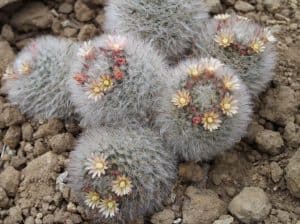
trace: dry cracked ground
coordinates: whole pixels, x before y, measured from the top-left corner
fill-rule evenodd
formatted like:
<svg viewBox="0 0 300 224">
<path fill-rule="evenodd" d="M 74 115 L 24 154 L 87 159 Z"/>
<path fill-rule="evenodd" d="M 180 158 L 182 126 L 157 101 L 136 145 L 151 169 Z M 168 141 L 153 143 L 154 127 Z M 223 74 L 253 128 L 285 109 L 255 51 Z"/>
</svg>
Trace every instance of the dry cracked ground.
<svg viewBox="0 0 300 224">
<path fill-rule="evenodd" d="M 151 216 L 142 218 L 134 223 L 172 224 L 212 224 L 262 223 L 271 224 L 300 224 L 300 68 L 300 6 L 298 0 L 251 0 L 247 1 L 223 0 L 209 0 L 212 14 L 235 11 L 270 27 L 278 39 L 279 61 L 274 79 L 265 93 L 255 100 L 255 112 L 247 136 L 231 150 L 211 161 L 208 172 L 208 176 L 204 184 L 204 168 L 202 164 L 187 163 L 179 165 L 180 173 L 176 186 L 163 210 Z M 64 223 L 73 224 L 90 222 L 82 207 L 78 206 L 75 196 L 63 183 L 69 152 L 73 147 L 75 139 L 81 131 L 76 123 L 64 123 L 56 119 L 37 122 L 28 119 L 2 95 L 0 101 L 0 224 L 39 224 Z M 43 34 L 52 34 L 80 40 L 85 40 L 102 33 L 104 0 L 76 0 L 34 1 L 0 0 L 0 73 L 30 39 Z"/>
</svg>

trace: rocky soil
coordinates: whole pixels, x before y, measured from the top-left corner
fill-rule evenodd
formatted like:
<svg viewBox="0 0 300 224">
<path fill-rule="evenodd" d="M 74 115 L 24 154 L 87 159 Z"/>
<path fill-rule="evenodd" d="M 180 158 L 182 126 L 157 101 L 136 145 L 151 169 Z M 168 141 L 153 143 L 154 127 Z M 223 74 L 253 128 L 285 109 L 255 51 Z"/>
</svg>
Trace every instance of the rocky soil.
<svg viewBox="0 0 300 224">
<path fill-rule="evenodd" d="M 300 224 L 300 54 L 300 3 L 296 0 L 221 0 L 207 0 L 210 5 L 212 14 L 223 12 L 237 12 L 269 26 L 279 40 L 278 45 L 279 62 L 274 79 L 267 91 L 255 100 L 255 113 L 247 136 L 230 151 L 205 164 L 185 163 L 179 165 L 180 173 L 177 184 L 170 198 L 166 203 L 165 209 L 149 217 L 142 218 L 134 223 L 172 224 L 235 224 L 239 223 Z M 76 123 L 65 123 L 56 119 L 45 121 L 31 121 L 1 95 L 0 102 L 0 224 L 39 224 L 64 223 L 73 224 L 90 222 L 71 191 L 64 184 L 66 177 L 65 168 L 68 162 L 68 156 L 76 138 L 81 131 Z M 52 34 L 80 40 L 85 40 L 102 33 L 104 0 L 74 0 L 36 1 L 0 0 L 0 75 L 5 67 L 31 38 L 44 34 Z M 204 176 L 208 169 L 208 178 Z"/>
</svg>

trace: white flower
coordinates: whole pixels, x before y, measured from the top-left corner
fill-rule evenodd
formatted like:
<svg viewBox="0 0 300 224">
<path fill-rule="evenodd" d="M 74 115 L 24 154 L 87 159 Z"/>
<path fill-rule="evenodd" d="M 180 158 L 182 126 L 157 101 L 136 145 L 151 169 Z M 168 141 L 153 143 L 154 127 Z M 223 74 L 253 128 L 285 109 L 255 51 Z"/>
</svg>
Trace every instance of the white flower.
<svg viewBox="0 0 300 224">
<path fill-rule="evenodd" d="M 105 200 L 101 201 L 100 206 L 100 211 L 104 216 L 106 218 L 110 218 L 114 216 L 115 216 L 115 214 L 119 211 L 118 204 L 116 201 L 110 198 L 111 199 L 103 199 Z"/>
<path fill-rule="evenodd" d="M 129 194 L 132 190 L 132 182 L 127 177 L 123 176 L 118 176 L 116 180 L 112 182 L 112 191 L 118 195 L 119 196 L 121 196 Z"/>
<path fill-rule="evenodd" d="M 217 70 L 223 66 L 223 65 L 218 59 L 210 58 L 203 58 L 205 59 L 201 59 L 200 63 L 203 68 L 203 70 L 209 73 L 214 74 Z"/>
<path fill-rule="evenodd" d="M 108 158 L 102 154 L 97 154 L 93 153 L 90 157 L 88 157 L 86 162 L 85 165 L 85 170 L 87 170 L 88 174 L 89 174 L 94 178 L 98 177 L 98 178 L 105 174 L 105 170 L 108 169 L 106 158 Z"/>
<path fill-rule="evenodd" d="M 250 44 L 250 47 L 254 52 L 258 54 L 263 52 L 265 49 L 264 43 L 260 40 L 256 39 Z"/>
<path fill-rule="evenodd" d="M 22 74 L 23 75 L 29 75 L 31 73 L 32 69 L 31 64 L 27 62 L 25 62 L 21 64 L 18 69 L 18 73 Z"/>
<path fill-rule="evenodd" d="M 263 30 L 264 34 L 264 37 L 267 41 L 272 42 L 272 43 L 277 41 L 277 40 L 273 35 L 270 29 L 268 28 L 264 28 L 264 32 Z"/>
<path fill-rule="evenodd" d="M 240 85 L 239 81 L 235 76 L 231 75 L 225 75 L 222 80 L 223 82 L 224 88 L 227 90 L 231 91 L 240 89 Z"/>
<path fill-rule="evenodd" d="M 88 88 L 87 95 L 88 93 L 88 99 L 92 99 L 96 102 L 101 99 L 104 95 L 104 90 L 102 84 L 99 80 L 94 80 L 90 85 Z"/>
<path fill-rule="evenodd" d="M 219 14 L 214 16 L 214 19 L 219 20 L 226 20 L 231 17 L 231 15 L 226 13 L 224 14 Z"/>
<path fill-rule="evenodd" d="M 227 93 L 220 104 L 222 110 L 224 114 L 225 114 L 230 117 L 234 116 L 233 115 L 238 113 L 238 107 L 237 105 L 238 101 L 234 99 L 233 98 L 233 97 L 228 94 Z"/>
<path fill-rule="evenodd" d="M 12 66 L 10 64 L 6 69 L 4 74 L 3 75 L 3 79 L 17 79 L 17 77 L 13 70 Z"/>
<path fill-rule="evenodd" d="M 107 44 L 110 49 L 114 51 L 117 51 L 124 50 L 124 47 L 126 42 L 126 38 L 122 36 L 118 35 L 110 35 L 112 36 L 108 36 Z"/>
<path fill-rule="evenodd" d="M 94 58 L 95 56 L 95 47 L 93 47 L 91 41 L 87 41 L 82 44 L 84 45 L 80 47 L 78 51 L 78 56 L 84 58 L 86 60 L 90 60 Z"/>
<path fill-rule="evenodd" d="M 97 208 L 100 204 L 101 201 L 100 194 L 94 191 L 90 191 L 92 192 L 88 192 L 85 197 L 85 204 L 92 209 L 93 209 Z"/>
<path fill-rule="evenodd" d="M 221 121 L 219 118 L 219 114 L 215 112 L 207 112 L 209 113 L 205 113 L 204 116 L 203 121 L 204 129 L 209 130 L 211 133 L 214 130 L 218 129 L 220 127 Z"/>
<path fill-rule="evenodd" d="M 229 47 L 232 43 L 233 45 L 234 39 L 234 35 L 231 31 L 227 30 L 222 30 L 224 31 L 219 32 L 215 37 L 214 39 L 217 44 L 218 42 L 218 45 L 224 48 Z"/>
</svg>

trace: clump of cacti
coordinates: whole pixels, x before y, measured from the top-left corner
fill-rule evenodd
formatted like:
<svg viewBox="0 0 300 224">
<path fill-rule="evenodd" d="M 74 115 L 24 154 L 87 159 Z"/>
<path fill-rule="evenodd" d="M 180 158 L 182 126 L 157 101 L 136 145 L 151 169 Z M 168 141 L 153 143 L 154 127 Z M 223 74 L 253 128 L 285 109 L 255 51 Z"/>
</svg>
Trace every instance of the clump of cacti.
<svg viewBox="0 0 300 224">
<path fill-rule="evenodd" d="M 83 117 L 81 123 L 85 127 L 89 126 L 110 125 L 134 124 L 143 125 L 148 124 L 153 116 L 157 113 L 157 103 L 164 85 L 160 81 L 160 77 L 164 76 L 166 72 L 163 58 L 149 45 L 135 38 L 127 36 L 110 36 L 104 35 L 92 41 L 84 43 L 78 50 L 78 59 L 73 64 L 69 86 L 72 93 L 72 100 L 79 114 Z"/>
<path fill-rule="evenodd" d="M 194 36 L 201 32 L 203 21 L 208 18 L 208 12 L 206 4 L 198 0 L 110 0 L 106 9 L 106 15 L 105 30 L 112 33 L 118 33 L 125 34 L 129 33 L 137 36 L 151 43 L 156 47 L 170 59 L 178 58 L 184 54 L 186 50 L 190 50 Z"/>
<path fill-rule="evenodd" d="M 212 20 L 208 22 L 206 32 L 199 34 L 195 41 L 194 55 L 209 56 L 217 58 L 227 65 L 232 66 L 238 73 L 249 89 L 253 96 L 257 96 L 260 92 L 264 90 L 266 86 L 272 78 L 274 73 L 274 68 L 276 64 L 276 52 L 274 46 L 276 40 L 269 29 L 264 28 L 248 18 L 236 15 L 222 14 L 215 16 Z"/>
<path fill-rule="evenodd" d="M 140 128 L 135 130 L 128 128 L 120 128 L 116 129 L 104 128 L 93 129 L 89 130 L 81 137 L 75 150 L 71 153 L 69 171 L 70 186 L 77 193 L 82 204 L 88 211 L 89 217 L 100 223 L 107 222 L 126 223 L 142 215 L 148 214 L 160 208 L 164 200 L 168 197 L 174 183 L 176 173 L 175 160 L 163 147 L 162 142 L 159 137 L 149 130 Z"/>
<path fill-rule="evenodd" d="M 210 58 L 189 60 L 180 64 L 170 72 L 171 77 L 166 77 L 165 82 L 169 82 L 169 86 L 164 93 L 164 101 L 161 102 L 161 111 L 164 111 L 157 118 L 156 122 L 165 138 L 168 146 L 181 158 L 187 160 L 197 160 L 195 161 L 210 159 L 218 153 L 229 148 L 241 138 L 245 133 L 250 117 L 251 111 L 249 94 L 245 86 L 233 71 L 216 59 Z"/>
<path fill-rule="evenodd" d="M 4 83 L 3 90 L 7 95 L 8 99 L 13 103 L 18 105 L 21 111 L 31 117 L 38 119 L 46 119 L 56 117 L 64 119 L 68 119 L 74 117 L 74 109 L 70 99 L 70 93 L 66 87 L 66 83 L 68 79 L 70 66 L 73 62 L 72 57 L 77 46 L 70 40 L 52 37 L 50 36 L 46 36 L 34 40 L 18 54 L 13 64 L 8 67 L 4 75 Z"/>
</svg>

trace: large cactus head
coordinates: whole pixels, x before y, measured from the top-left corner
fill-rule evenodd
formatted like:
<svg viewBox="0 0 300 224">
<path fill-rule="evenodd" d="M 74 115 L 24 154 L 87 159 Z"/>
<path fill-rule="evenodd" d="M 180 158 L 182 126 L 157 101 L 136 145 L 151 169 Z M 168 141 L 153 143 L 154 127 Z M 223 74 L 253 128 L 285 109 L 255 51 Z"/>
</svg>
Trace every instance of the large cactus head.
<svg viewBox="0 0 300 224">
<path fill-rule="evenodd" d="M 141 129 L 135 130 L 124 128 L 117 129 L 109 128 L 101 128 L 99 129 L 91 129 L 81 137 L 75 150 L 71 154 L 69 168 L 69 174 L 70 184 L 77 194 L 92 219 L 101 223 L 125 223 L 138 217 L 148 214 L 161 207 L 162 203 L 168 196 L 174 183 L 174 178 L 176 174 L 175 163 L 176 160 L 164 150 L 161 140 L 152 132 L 146 129 Z"/>
<path fill-rule="evenodd" d="M 169 87 L 165 93 L 165 98 L 161 105 L 161 110 L 165 112 L 160 114 L 157 119 L 157 123 L 165 137 L 168 145 L 172 149 L 182 158 L 186 160 L 196 160 L 196 161 L 208 159 L 220 152 L 231 147 L 235 142 L 239 140 L 246 130 L 251 112 L 249 95 L 245 87 L 240 80 L 231 69 L 224 65 L 218 60 L 211 58 L 206 58 L 198 60 L 194 59 L 182 63 L 171 72 L 173 76 L 169 77 Z"/>
<path fill-rule="evenodd" d="M 136 35 L 145 40 L 152 43 L 163 53 L 167 55 L 167 57 L 172 59 L 177 58 L 182 55 L 185 51 L 190 49 L 194 35 L 201 31 L 203 19 L 204 20 L 208 18 L 207 8 L 205 3 L 200 0 L 119 0 L 110 0 L 106 9 L 106 16 L 105 31 L 113 33 L 128 33 Z"/>
<path fill-rule="evenodd" d="M 261 26 L 247 18 L 235 15 L 223 14 L 214 17 L 207 25 L 207 33 L 198 36 L 196 42 L 195 55 L 210 55 L 219 59 L 226 64 L 231 66 L 236 69 L 242 79 L 248 87 L 250 91 L 253 95 L 258 95 L 265 87 L 272 78 L 276 61 L 276 52 L 274 47 L 275 39 L 270 30 Z"/>
<path fill-rule="evenodd" d="M 163 84 L 159 82 L 161 76 L 165 75 L 165 67 L 163 58 L 149 45 L 129 36 L 109 36 L 105 35 L 92 41 L 84 43 L 78 51 L 78 59 L 74 64 L 72 71 L 72 76 L 69 82 L 70 89 L 72 93 L 72 99 L 77 110 L 83 117 L 82 122 L 82 126 L 95 126 L 104 124 L 109 125 L 115 125 L 119 126 L 123 123 L 137 123 L 142 125 L 150 123 L 151 117 L 155 115 L 157 107 L 157 102 L 163 88 Z"/>
<path fill-rule="evenodd" d="M 54 117 L 65 119 L 71 118 L 74 114 L 74 110 L 70 98 L 70 94 L 66 87 L 66 82 L 69 76 L 70 68 L 75 50 L 76 46 L 72 41 L 64 39 L 46 36 L 34 40 L 17 55 L 16 59 L 12 65 L 8 67 L 4 76 L 4 85 L 3 89 L 7 94 L 10 101 L 19 106 L 22 112 L 36 119 L 46 119 Z"/>
</svg>

